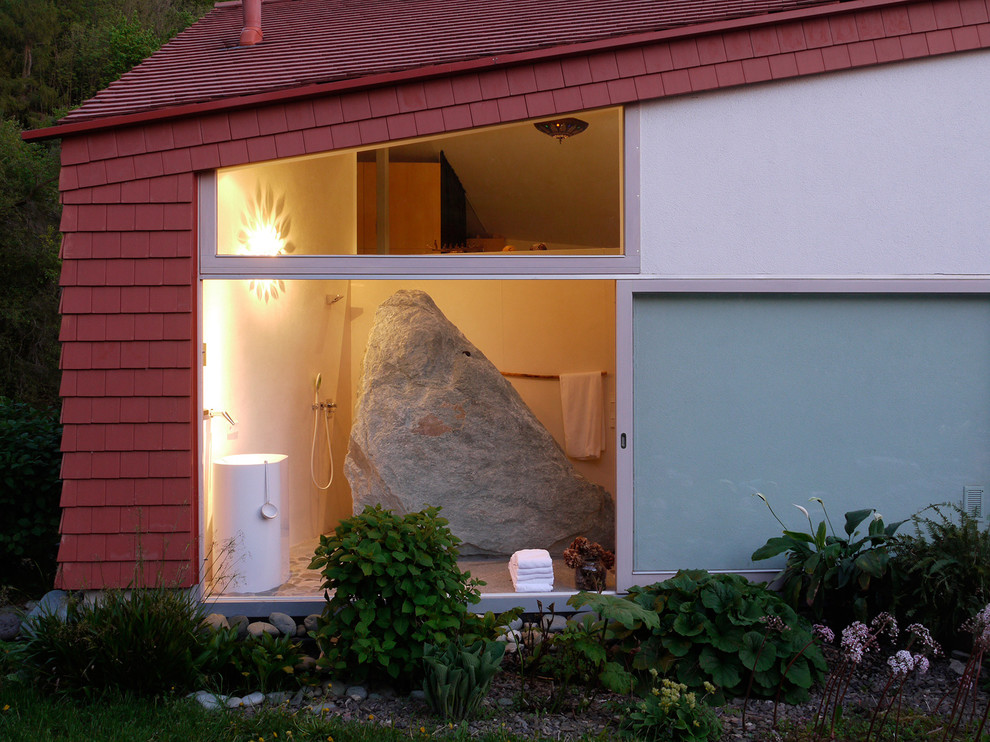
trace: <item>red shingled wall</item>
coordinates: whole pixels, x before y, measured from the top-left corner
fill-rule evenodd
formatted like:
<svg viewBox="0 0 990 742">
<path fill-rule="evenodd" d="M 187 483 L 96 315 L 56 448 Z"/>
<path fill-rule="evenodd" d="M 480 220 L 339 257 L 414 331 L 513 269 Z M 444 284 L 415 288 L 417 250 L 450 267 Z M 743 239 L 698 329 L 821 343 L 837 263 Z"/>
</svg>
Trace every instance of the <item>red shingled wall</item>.
<svg viewBox="0 0 990 742">
<path fill-rule="evenodd" d="M 990 46 L 990 2 L 986 0 L 935 0 L 879 9 L 842 10 L 829 17 L 727 30 L 633 47 L 460 75 L 116 129 L 64 138 L 62 151 L 63 241 L 63 512 L 58 587 L 77 589 L 163 582 L 185 586 L 196 584 L 198 556 L 198 429 L 201 413 L 196 396 L 196 308 L 195 171 L 330 150 L 618 104 Z"/>
</svg>

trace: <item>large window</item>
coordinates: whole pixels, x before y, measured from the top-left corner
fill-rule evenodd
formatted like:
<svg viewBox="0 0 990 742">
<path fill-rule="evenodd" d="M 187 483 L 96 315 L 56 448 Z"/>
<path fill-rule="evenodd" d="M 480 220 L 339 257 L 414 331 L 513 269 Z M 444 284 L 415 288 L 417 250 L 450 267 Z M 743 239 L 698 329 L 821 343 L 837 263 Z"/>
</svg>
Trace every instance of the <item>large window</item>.
<svg viewBox="0 0 990 742">
<path fill-rule="evenodd" d="M 469 272 L 506 271 L 506 261 L 520 263 L 523 272 L 570 272 L 567 260 L 598 258 L 597 272 L 631 271 L 624 224 L 625 148 L 629 125 L 621 108 L 579 113 L 586 129 L 560 140 L 540 130 L 538 120 L 392 144 L 223 169 L 202 181 L 204 273 L 216 274 L 253 272 L 259 263 L 287 276 L 316 269 L 381 273 L 439 271 Z"/>
<path fill-rule="evenodd" d="M 888 522 L 903 519 L 928 504 L 947 501 L 962 505 L 966 490 L 990 483 L 990 298 L 982 294 L 741 294 L 637 293 L 632 302 L 634 362 L 634 572 L 653 573 L 692 567 L 740 571 L 773 568 L 779 563 L 751 562 L 750 554 L 781 529 L 753 493 L 763 492 L 789 526 L 807 529 L 805 517 L 792 503 L 809 508 L 817 525 L 822 510 L 808 498 L 819 497 L 827 504 L 833 525 L 841 531 L 844 511 L 874 506 Z"/>
</svg>

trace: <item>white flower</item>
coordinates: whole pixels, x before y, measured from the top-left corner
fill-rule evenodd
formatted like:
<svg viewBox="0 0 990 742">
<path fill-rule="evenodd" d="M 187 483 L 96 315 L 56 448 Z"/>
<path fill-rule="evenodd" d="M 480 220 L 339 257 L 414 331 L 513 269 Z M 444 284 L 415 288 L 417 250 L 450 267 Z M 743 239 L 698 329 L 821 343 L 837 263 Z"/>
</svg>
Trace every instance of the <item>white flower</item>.
<svg viewBox="0 0 990 742">
<path fill-rule="evenodd" d="M 827 626 L 817 624 L 813 626 L 813 635 L 822 642 L 828 644 L 833 642 L 835 638 L 833 631 Z"/>
<path fill-rule="evenodd" d="M 874 511 L 873 518 L 874 521 L 881 521 L 884 519 L 883 518 L 882 514 L 877 511 Z"/>
<path fill-rule="evenodd" d="M 802 506 L 795 504 L 793 504 L 793 506 L 800 510 L 810 522 L 810 515 L 807 509 Z"/>
<path fill-rule="evenodd" d="M 905 650 L 900 650 L 888 659 L 888 664 L 895 675 L 905 675 L 915 668 L 915 659 L 909 651 Z"/>
<path fill-rule="evenodd" d="M 921 675 L 925 674 L 929 668 L 929 660 L 923 655 L 917 654 L 913 656 L 914 663 L 914 667 L 918 674 Z"/>
<path fill-rule="evenodd" d="M 876 639 L 867 626 L 859 621 L 856 621 L 842 630 L 841 647 L 847 659 L 858 664 L 863 658 L 864 654 L 876 647 Z"/>
</svg>

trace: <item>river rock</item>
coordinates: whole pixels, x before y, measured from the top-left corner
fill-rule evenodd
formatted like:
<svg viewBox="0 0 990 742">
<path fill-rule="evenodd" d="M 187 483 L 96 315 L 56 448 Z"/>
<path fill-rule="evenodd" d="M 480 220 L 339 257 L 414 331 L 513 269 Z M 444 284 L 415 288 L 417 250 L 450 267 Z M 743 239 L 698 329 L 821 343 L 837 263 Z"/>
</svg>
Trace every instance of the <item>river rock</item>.
<svg viewBox="0 0 990 742">
<path fill-rule="evenodd" d="M 216 613 L 210 613 L 203 619 L 202 626 L 207 627 L 215 631 L 225 630 L 229 628 L 229 624 L 227 619 L 224 615 Z"/>
<path fill-rule="evenodd" d="M 67 608 L 70 597 L 69 593 L 61 590 L 53 590 L 46 593 L 37 604 L 30 609 L 21 624 L 21 634 L 29 638 L 33 637 L 35 632 L 34 626 L 41 616 L 55 616 L 64 621 L 67 614 Z"/>
<path fill-rule="evenodd" d="M 522 548 L 545 548 L 558 554 L 579 534 L 612 548 L 614 544 L 614 502 L 606 489 L 585 479 L 575 470 L 558 444 L 500 372 L 443 314 L 425 292 L 401 290 L 378 307 L 366 351 L 363 374 L 345 466 L 356 515 L 368 505 L 380 505 L 401 515 L 432 505 L 441 507 L 453 533 L 461 539 L 461 555 L 507 556 Z"/>
<path fill-rule="evenodd" d="M 10 641 L 14 639 L 19 635 L 21 628 L 21 620 L 18 614 L 11 609 L 0 610 L 0 641 Z"/>
<path fill-rule="evenodd" d="M 281 612 L 272 612 L 268 618 L 268 623 L 274 626 L 285 636 L 294 637 L 296 634 L 297 625 L 294 619 L 286 614 Z"/>
<path fill-rule="evenodd" d="M 249 624 L 247 628 L 247 634 L 255 639 L 259 638 L 264 634 L 268 634 L 277 637 L 280 635 L 279 629 L 270 623 L 262 621 L 256 621 Z"/>
<path fill-rule="evenodd" d="M 228 621 L 230 627 L 235 627 L 237 630 L 237 638 L 241 640 L 245 639 L 247 635 L 247 628 L 250 623 L 250 621 L 248 617 L 244 615 L 237 615 L 229 618 Z"/>
<path fill-rule="evenodd" d="M 304 619 L 304 626 L 307 632 L 316 632 L 319 627 L 320 614 L 309 614 Z"/>
</svg>

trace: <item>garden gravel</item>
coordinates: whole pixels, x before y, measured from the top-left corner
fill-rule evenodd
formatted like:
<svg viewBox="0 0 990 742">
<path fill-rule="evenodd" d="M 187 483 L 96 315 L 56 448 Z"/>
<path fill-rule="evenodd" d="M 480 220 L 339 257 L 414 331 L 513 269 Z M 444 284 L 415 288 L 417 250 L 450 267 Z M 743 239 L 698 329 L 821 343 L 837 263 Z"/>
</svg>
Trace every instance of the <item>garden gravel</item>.
<svg viewBox="0 0 990 742">
<path fill-rule="evenodd" d="M 582 688 L 573 689 L 557 711 L 548 710 L 546 702 L 555 689 L 549 679 L 527 678 L 524 690 L 508 656 L 505 670 L 496 676 L 489 694 L 475 718 L 464 723 L 462 734 L 472 737 L 495 732 L 510 732 L 524 737 L 539 735 L 554 739 L 573 740 L 585 735 L 618 735 L 625 697 L 602 691 L 592 693 Z M 421 692 L 398 696 L 389 689 L 365 688 L 365 696 L 350 685 L 342 695 L 340 683 L 327 681 L 324 686 L 299 691 L 290 699 L 284 695 L 270 694 L 266 705 L 278 702 L 292 712 L 336 716 L 345 721 L 353 721 L 438 734 L 452 727 L 431 713 Z M 903 688 L 903 705 L 925 714 L 933 714 L 941 701 L 940 713 L 947 713 L 952 704 L 952 695 L 960 677 L 958 671 L 950 668 L 950 659 L 944 658 L 934 661 L 928 675 L 909 677 Z M 722 742 L 741 740 L 768 742 L 783 739 L 773 726 L 773 701 L 751 699 L 746 708 L 746 730 L 742 729 L 742 699 L 736 699 L 719 710 L 723 725 Z M 848 713 L 859 707 L 869 717 L 888 677 L 883 656 L 865 660 L 846 694 L 844 707 Z M 820 691 L 815 691 L 807 703 L 792 706 L 781 704 L 778 710 L 778 728 L 809 723 L 814 720 L 820 701 Z M 981 694 L 977 707 L 982 710 L 988 701 L 986 694 Z M 243 708 L 243 713 L 253 713 L 254 708 Z"/>
</svg>

